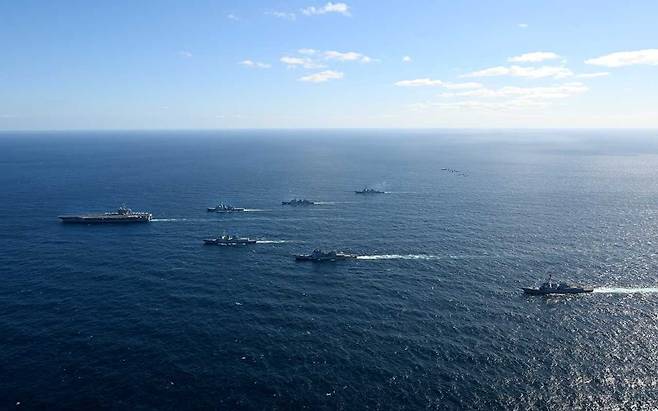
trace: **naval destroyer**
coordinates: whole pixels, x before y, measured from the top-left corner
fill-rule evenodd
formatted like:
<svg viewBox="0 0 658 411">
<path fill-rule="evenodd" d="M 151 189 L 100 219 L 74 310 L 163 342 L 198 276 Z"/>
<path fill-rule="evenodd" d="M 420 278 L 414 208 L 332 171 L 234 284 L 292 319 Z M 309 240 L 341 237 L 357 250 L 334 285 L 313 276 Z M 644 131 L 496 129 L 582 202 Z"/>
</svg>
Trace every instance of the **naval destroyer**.
<svg viewBox="0 0 658 411">
<path fill-rule="evenodd" d="M 230 246 L 241 245 L 256 244 L 257 240 L 244 237 L 239 237 L 232 235 L 225 234 L 216 238 L 204 239 L 204 244 L 209 245 L 228 245 Z"/>
<path fill-rule="evenodd" d="M 307 254 L 295 255 L 295 260 L 300 261 L 327 262 L 333 262 L 339 260 L 344 260 L 355 259 L 358 257 L 354 254 L 350 254 L 334 251 L 328 251 L 326 252 L 319 249 L 315 249 L 311 254 Z"/>
</svg>

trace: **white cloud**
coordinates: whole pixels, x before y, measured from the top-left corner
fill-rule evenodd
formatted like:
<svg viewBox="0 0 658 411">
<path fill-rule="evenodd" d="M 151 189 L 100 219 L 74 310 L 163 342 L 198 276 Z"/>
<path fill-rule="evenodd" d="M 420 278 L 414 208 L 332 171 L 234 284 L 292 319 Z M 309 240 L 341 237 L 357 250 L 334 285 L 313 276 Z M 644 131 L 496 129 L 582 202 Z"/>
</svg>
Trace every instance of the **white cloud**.
<svg viewBox="0 0 658 411">
<path fill-rule="evenodd" d="M 486 111 L 496 111 L 515 110 L 533 108 L 543 108 L 547 106 L 547 103 L 529 100 L 519 99 L 508 100 L 510 101 L 496 102 L 484 102 L 476 100 L 471 100 L 446 103 L 438 103 L 433 106 L 443 109 Z"/>
<path fill-rule="evenodd" d="M 585 61 L 586 64 L 602 66 L 613 68 L 632 65 L 658 65 L 658 49 L 644 49 L 644 50 L 617 52 L 595 58 L 589 59 Z"/>
<path fill-rule="evenodd" d="M 492 101 L 466 100 L 450 102 L 424 102 L 411 104 L 408 108 L 412 111 L 425 111 L 433 108 L 441 110 L 459 110 L 482 111 L 517 111 L 522 110 L 544 108 L 548 106 L 548 102 L 516 98 L 505 101 Z"/>
<path fill-rule="evenodd" d="M 239 17 L 234 14 L 230 13 L 231 14 L 227 14 L 226 18 L 234 21 L 240 21 Z"/>
<path fill-rule="evenodd" d="M 190 52 L 185 50 L 178 51 L 178 56 L 182 58 L 190 58 L 194 55 Z"/>
<path fill-rule="evenodd" d="M 482 77 L 505 76 L 521 77 L 534 79 L 550 77 L 558 79 L 568 77 L 573 75 L 572 71 L 565 67 L 557 66 L 527 67 L 513 65 L 508 67 L 502 66 L 492 67 L 462 75 L 461 77 Z"/>
<path fill-rule="evenodd" d="M 608 72 L 595 72 L 591 73 L 584 73 L 576 75 L 575 77 L 580 78 L 592 78 L 605 77 L 610 75 L 610 73 Z"/>
<path fill-rule="evenodd" d="M 277 18 L 294 21 L 295 19 L 296 21 L 296 14 L 291 12 L 273 11 L 269 11 L 264 13 L 267 15 L 270 15 Z"/>
<path fill-rule="evenodd" d="M 558 54 L 551 52 L 544 52 L 540 51 L 536 52 L 527 53 L 517 56 L 512 57 L 508 59 L 509 62 L 524 63 L 532 63 L 541 62 L 547 60 L 551 60 L 561 58 Z"/>
<path fill-rule="evenodd" d="M 261 68 L 263 69 L 272 67 L 270 66 L 272 65 L 266 63 L 258 62 L 247 59 L 242 61 L 238 63 L 247 67 L 254 68 Z"/>
<path fill-rule="evenodd" d="M 441 95 L 444 97 L 468 97 L 491 98 L 517 97 L 527 99 L 539 100 L 548 99 L 559 99 L 568 97 L 586 92 L 588 89 L 583 83 L 577 82 L 570 82 L 553 86 L 535 87 L 524 87 L 508 86 L 496 89 L 483 88 L 455 93 L 445 93 Z"/>
<path fill-rule="evenodd" d="M 402 58 L 402 62 L 406 63 L 410 63 L 412 60 L 413 59 L 409 56 L 405 56 Z"/>
<path fill-rule="evenodd" d="M 297 57 L 285 56 L 281 57 L 280 61 L 285 64 L 290 68 L 302 67 L 308 69 L 321 68 L 326 67 L 321 64 L 314 61 L 307 57 Z"/>
<path fill-rule="evenodd" d="M 351 51 L 351 52 L 326 51 L 325 51 L 324 54 L 325 59 L 329 60 L 346 61 L 358 61 L 364 63 L 369 63 L 373 61 L 373 59 L 360 53 Z"/>
<path fill-rule="evenodd" d="M 429 78 L 419 78 L 421 79 L 407 80 L 402 80 L 394 83 L 395 86 L 404 87 L 431 87 L 442 86 L 444 83 L 440 80 L 433 80 Z"/>
<path fill-rule="evenodd" d="M 377 60 L 358 52 L 351 51 L 347 52 L 331 51 L 321 51 L 309 48 L 302 48 L 297 51 L 301 56 L 283 56 L 280 60 L 290 68 L 301 67 L 310 69 L 327 67 L 324 62 L 329 61 L 348 62 L 352 62 L 356 61 L 362 63 L 369 63 L 377 61 Z"/>
<path fill-rule="evenodd" d="M 519 23 L 517 26 L 520 28 L 524 29 L 529 27 L 530 26 L 526 23 Z"/>
<path fill-rule="evenodd" d="M 299 78 L 299 81 L 317 83 L 326 82 L 330 80 L 335 80 L 344 78 L 344 73 L 331 70 L 327 70 L 320 72 L 316 73 L 306 76 Z"/>
<path fill-rule="evenodd" d="M 400 87 L 444 87 L 448 89 L 455 90 L 474 89 L 483 87 L 483 85 L 479 83 L 475 82 L 455 83 L 444 82 L 440 80 L 435 80 L 428 78 L 421 78 L 419 79 L 399 81 L 393 84 Z"/>
<path fill-rule="evenodd" d="M 452 90 L 456 90 L 473 89 L 481 88 L 484 86 L 480 83 L 474 82 L 465 82 L 463 83 L 444 83 L 443 86 L 448 89 Z"/>
<path fill-rule="evenodd" d="M 348 5 L 344 3 L 337 3 L 327 2 L 324 6 L 318 7 L 312 6 L 302 9 L 302 13 L 307 16 L 314 15 L 321 15 L 329 13 L 337 13 L 349 16 L 350 14 Z"/>
</svg>

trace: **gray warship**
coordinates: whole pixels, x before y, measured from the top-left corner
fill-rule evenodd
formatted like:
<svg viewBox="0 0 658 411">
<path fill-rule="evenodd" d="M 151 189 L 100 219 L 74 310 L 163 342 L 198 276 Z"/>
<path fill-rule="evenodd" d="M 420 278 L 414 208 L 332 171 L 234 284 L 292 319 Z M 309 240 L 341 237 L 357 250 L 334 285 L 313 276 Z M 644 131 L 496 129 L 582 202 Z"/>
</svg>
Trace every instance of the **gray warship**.
<svg viewBox="0 0 658 411">
<path fill-rule="evenodd" d="M 332 262 L 334 261 L 341 260 L 356 259 L 358 255 L 344 253 L 335 251 L 328 251 L 326 252 L 319 249 L 315 249 L 311 254 L 307 254 L 295 255 L 295 259 L 298 261 L 328 262 Z"/>
<path fill-rule="evenodd" d="M 59 216 L 63 223 L 94 224 L 119 223 L 141 223 L 150 222 L 152 218 L 152 214 L 147 212 L 134 212 L 129 208 L 122 206 L 117 211 L 98 214 L 68 215 Z"/>
<path fill-rule="evenodd" d="M 306 206 L 315 205 L 316 203 L 312 201 L 305 199 L 292 199 L 294 200 L 286 201 L 282 201 L 282 205 L 299 206 Z"/>
<path fill-rule="evenodd" d="M 354 192 L 357 194 L 385 194 L 385 192 L 383 191 L 378 190 L 371 188 L 365 187 L 361 190 L 358 190 Z"/>
<path fill-rule="evenodd" d="M 216 238 L 204 239 L 204 244 L 209 245 L 227 245 L 231 246 L 242 245 L 255 244 L 258 240 L 247 238 L 239 237 L 232 235 L 225 234 Z"/>
<path fill-rule="evenodd" d="M 589 293 L 593 292 L 594 289 L 577 286 L 573 286 L 566 283 L 557 283 L 552 281 L 552 276 L 549 276 L 549 279 L 537 288 L 522 288 L 525 294 L 534 295 L 542 295 L 565 294 L 572 294 Z"/>
<path fill-rule="evenodd" d="M 207 208 L 208 213 L 209 212 L 226 213 L 237 212 L 244 212 L 245 208 L 234 207 L 230 205 L 222 203 L 220 203 L 215 207 L 211 207 Z"/>
</svg>

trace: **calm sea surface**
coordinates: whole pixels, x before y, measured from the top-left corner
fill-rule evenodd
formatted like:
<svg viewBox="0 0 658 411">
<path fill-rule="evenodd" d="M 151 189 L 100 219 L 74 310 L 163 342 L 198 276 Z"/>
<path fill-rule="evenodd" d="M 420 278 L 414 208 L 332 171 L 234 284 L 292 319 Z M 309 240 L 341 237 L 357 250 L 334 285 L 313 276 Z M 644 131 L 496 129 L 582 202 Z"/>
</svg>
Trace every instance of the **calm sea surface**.
<svg viewBox="0 0 658 411">
<path fill-rule="evenodd" d="M 210 132 L 3 133 L 0 142 L 0 409 L 311 409 L 637 409 L 658 408 L 658 132 L 621 131 L 481 132 L 447 131 L 242 131 Z M 59 214 L 110 211 L 122 204 L 155 214 L 152 224 L 124 226 L 63 225 L 56 219 Z M 593 294 L 559 298 L 525 297 L 519 287 L 537 284 L 551 273 L 558 279 L 596 287 Z M 298 263 L 291 256 L 318 247 L 357 253 L 360 259 L 326 264 Z M 260 244 L 241 248 L 202 246 L 203 238 L 224 232 L 260 238 Z M 206 208 L 222 201 L 251 210 L 226 216 L 206 212 Z M 310 208 L 285 208 L 279 202 L 296 197 L 321 202 Z M 353 193 L 367 185 L 387 191 L 384 195 L 360 196 Z"/>
</svg>

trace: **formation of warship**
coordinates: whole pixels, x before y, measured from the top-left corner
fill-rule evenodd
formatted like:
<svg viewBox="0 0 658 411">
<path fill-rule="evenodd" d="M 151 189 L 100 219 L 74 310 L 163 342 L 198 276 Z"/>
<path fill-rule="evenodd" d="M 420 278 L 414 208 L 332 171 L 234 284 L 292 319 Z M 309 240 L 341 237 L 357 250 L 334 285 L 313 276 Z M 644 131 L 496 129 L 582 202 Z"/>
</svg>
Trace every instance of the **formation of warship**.
<svg viewBox="0 0 658 411">
<path fill-rule="evenodd" d="M 135 212 L 128 208 L 124 205 L 114 212 L 109 212 L 97 214 L 68 215 L 60 216 L 58 217 L 65 223 L 92 224 L 123 223 L 141 223 L 150 222 L 152 218 L 152 214 L 147 212 Z"/>
<path fill-rule="evenodd" d="M 135 223 L 143 223 L 152 221 L 152 214 L 148 212 L 135 212 L 123 205 L 117 211 L 93 214 L 67 215 L 58 216 L 63 223 L 92 224 Z M 571 294 L 592 293 L 593 289 L 556 282 L 549 276 L 548 280 L 536 288 L 522 287 L 524 293 L 530 295 L 541 295 L 545 296 Z M 294 255 L 295 261 L 331 262 L 356 259 L 358 255 L 335 251 L 324 251 L 320 249 L 315 249 L 309 254 L 302 254 Z M 231 246 L 256 244 L 257 240 L 246 237 L 239 237 L 235 235 L 226 234 L 213 238 L 203 239 L 205 245 L 222 245 Z M 207 208 L 208 212 L 228 213 L 245 211 L 245 209 L 231 206 L 220 202 L 216 207 Z M 307 206 L 316 204 L 315 202 L 305 199 L 295 199 L 288 201 L 282 201 L 282 205 L 301 206 Z M 366 187 L 362 190 L 355 191 L 356 194 L 380 194 L 385 192 Z M 459 172 L 458 170 L 444 169 L 451 172 Z"/>
</svg>

